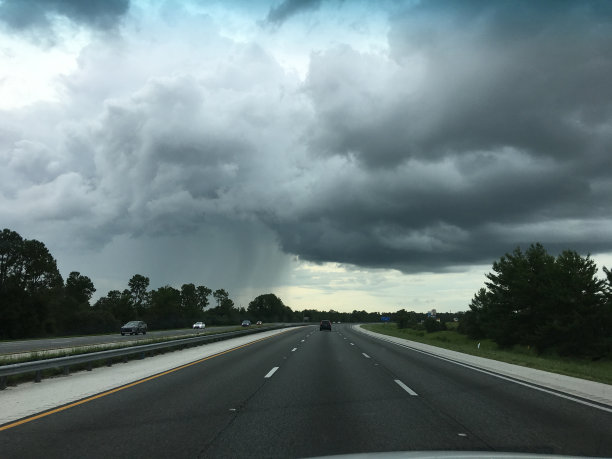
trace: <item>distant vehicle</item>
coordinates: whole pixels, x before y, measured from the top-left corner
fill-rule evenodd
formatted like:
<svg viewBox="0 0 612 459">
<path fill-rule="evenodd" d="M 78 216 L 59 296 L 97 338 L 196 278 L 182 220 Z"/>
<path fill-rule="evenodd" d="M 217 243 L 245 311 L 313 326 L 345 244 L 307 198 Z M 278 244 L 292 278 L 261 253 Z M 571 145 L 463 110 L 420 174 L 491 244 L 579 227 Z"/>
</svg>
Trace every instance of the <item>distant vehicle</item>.
<svg viewBox="0 0 612 459">
<path fill-rule="evenodd" d="M 147 332 L 147 324 L 143 321 L 130 321 L 121 327 L 121 335 L 123 336 L 126 334 L 137 335 L 141 332 L 144 336 Z"/>
<path fill-rule="evenodd" d="M 262 325 L 262 321 L 258 321 L 257 320 L 256 325 Z"/>
<path fill-rule="evenodd" d="M 192 328 L 195 329 L 204 329 L 205 327 L 205 323 L 201 322 L 197 322 L 193 324 Z"/>
<path fill-rule="evenodd" d="M 251 325 L 251 322 L 248 320 L 243 320 L 241 325 L 244 327 L 247 327 Z"/>
<path fill-rule="evenodd" d="M 320 323 L 320 331 L 324 330 L 328 330 L 330 331 L 332 330 L 331 323 L 329 320 L 322 320 Z"/>
</svg>

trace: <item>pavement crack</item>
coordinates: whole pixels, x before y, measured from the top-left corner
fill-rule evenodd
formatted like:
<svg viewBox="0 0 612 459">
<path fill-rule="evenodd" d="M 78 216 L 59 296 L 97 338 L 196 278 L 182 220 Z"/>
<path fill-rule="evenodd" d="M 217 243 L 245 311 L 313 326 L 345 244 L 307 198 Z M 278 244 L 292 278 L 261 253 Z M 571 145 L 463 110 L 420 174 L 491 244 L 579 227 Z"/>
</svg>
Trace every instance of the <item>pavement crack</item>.
<svg viewBox="0 0 612 459">
<path fill-rule="evenodd" d="M 263 387 L 267 381 L 267 379 L 262 379 L 262 383 L 245 399 L 227 410 L 232 414 L 231 419 L 226 424 L 226 425 L 217 431 L 211 440 L 206 443 L 198 453 L 197 457 L 200 458 L 210 457 L 206 453 L 217 441 L 224 433 L 230 429 L 238 418 L 246 408 L 248 404 Z"/>
</svg>

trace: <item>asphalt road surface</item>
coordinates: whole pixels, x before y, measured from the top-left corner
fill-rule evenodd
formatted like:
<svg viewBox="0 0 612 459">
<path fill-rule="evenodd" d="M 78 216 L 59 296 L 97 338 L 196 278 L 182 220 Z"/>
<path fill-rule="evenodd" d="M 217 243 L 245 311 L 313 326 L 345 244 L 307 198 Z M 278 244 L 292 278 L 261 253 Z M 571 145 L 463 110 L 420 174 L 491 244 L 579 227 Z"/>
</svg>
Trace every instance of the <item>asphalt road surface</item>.
<svg viewBox="0 0 612 459">
<path fill-rule="evenodd" d="M 0 456 L 4 458 L 63 457 L 303 457 L 366 452 L 437 450 L 470 451 L 503 451 L 586 456 L 612 456 L 612 413 L 518 384 L 363 335 L 344 325 L 335 325 L 332 332 L 320 331 L 315 326 L 295 329 L 76 406 L 0 431 Z"/>
<path fill-rule="evenodd" d="M 220 332 L 238 327 L 240 324 L 229 326 L 206 327 L 205 329 L 186 329 L 155 331 L 148 331 L 146 335 L 127 335 L 123 336 L 118 332 L 115 334 L 97 335 L 29 340 L 19 340 L 0 342 L 0 355 L 40 351 L 54 349 L 59 349 L 106 344 L 143 340 L 154 338 L 167 337 L 176 337 L 189 336 L 198 333 L 215 331 Z"/>
</svg>

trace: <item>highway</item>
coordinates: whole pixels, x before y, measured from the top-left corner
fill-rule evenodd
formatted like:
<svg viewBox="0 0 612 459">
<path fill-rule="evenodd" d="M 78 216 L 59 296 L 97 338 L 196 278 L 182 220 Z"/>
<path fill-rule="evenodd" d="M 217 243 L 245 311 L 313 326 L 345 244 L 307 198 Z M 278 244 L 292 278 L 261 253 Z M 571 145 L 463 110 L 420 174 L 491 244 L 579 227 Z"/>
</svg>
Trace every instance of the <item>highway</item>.
<svg viewBox="0 0 612 459">
<path fill-rule="evenodd" d="M 321 331 L 315 326 L 294 329 L 55 413 L 0 430 L 0 458 L 46 457 L 187 457 L 306 457 L 365 452 L 437 450 L 466 451 L 503 451 L 580 456 L 612 456 L 612 413 L 477 371 L 361 334 L 347 324 L 333 325 L 333 332 Z"/>
<path fill-rule="evenodd" d="M 118 331 L 116 334 L 94 335 L 70 337 L 50 338 L 27 340 L 13 340 L 0 342 L 0 356 L 28 352 L 35 352 L 47 350 L 71 348 L 85 346 L 90 346 L 146 340 L 154 338 L 177 337 L 189 336 L 205 332 L 220 332 L 237 328 L 240 324 L 237 325 L 208 327 L 204 329 L 176 329 L 174 330 L 148 331 L 146 335 L 128 335 L 122 336 Z"/>
</svg>

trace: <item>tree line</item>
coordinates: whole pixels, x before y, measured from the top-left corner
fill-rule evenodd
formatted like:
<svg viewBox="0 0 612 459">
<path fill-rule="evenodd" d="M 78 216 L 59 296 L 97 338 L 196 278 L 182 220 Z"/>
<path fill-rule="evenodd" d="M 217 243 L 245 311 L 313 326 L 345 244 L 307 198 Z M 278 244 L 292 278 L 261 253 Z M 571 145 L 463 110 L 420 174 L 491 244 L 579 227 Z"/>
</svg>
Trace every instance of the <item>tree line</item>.
<svg viewBox="0 0 612 459">
<path fill-rule="evenodd" d="M 90 301 L 96 290 L 90 278 L 76 271 L 71 272 L 65 281 L 59 272 L 56 261 L 42 241 L 23 239 L 16 231 L 5 229 L 0 234 L 0 339 L 13 339 L 63 335 L 113 332 L 129 320 L 141 319 L 146 321 L 151 329 L 184 328 L 196 321 L 203 321 L 208 325 L 238 324 L 243 320 L 270 322 L 317 322 L 326 319 L 336 322 L 380 322 L 382 316 L 387 316 L 401 328 L 412 327 L 432 332 L 445 329 L 447 323 L 458 317 L 460 332 L 477 339 L 489 338 L 502 347 L 521 345 L 535 349 L 539 353 L 552 351 L 562 355 L 601 358 L 612 354 L 612 272 L 604 267 L 605 279 L 597 278 L 597 266 L 589 256 L 584 257 L 568 249 L 557 256 L 549 255 L 541 244 L 533 244 L 524 252 L 519 248 L 495 261 L 483 287 L 475 294 L 466 313 L 439 313 L 435 319 L 425 314 L 403 309 L 397 312 L 381 313 L 354 310 L 350 312 L 313 309 L 293 310 L 272 293 L 260 295 L 249 303 L 246 308 L 236 306 L 225 289 L 213 290 L 203 285 L 183 284 L 179 289 L 168 285 L 155 289 L 149 289 L 149 278 L 140 274 L 132 275 L 123 291 L 112 290 L 91 305 Z"/>
<path fill-rule="evenodd" d="M 535 349 L 538 353 L 555 352 L 564 356 L 577 356 L 598 359 L 612 354 L 612 272 L 604 267 L 605 279 L 598 279 L 596 265 L 589 255 L 583 256 L 574 251 L 566 250 L 556 256 L 550 255 L 540 243 L 532 244 L 524 253 L 519 247 L 493 263 L 492 272 L 486 274 L 485 286 L 476 293 L 460 322 L 459 331 L 477 339 L 489 338 L 502 347 L 521 345 Z"/>
<path fill-rule="evenodd" d="M 333 310 L 325 311 L 310 309 L 295 311 L 283 304 L 282 300 L 272 293 L 261 295 L 250 302 L 246 308 L 236 306 L 225 289 L 212 290 L 206 286 L 187 283 L 178 288 L 167 285 L 156 289 L 149 289 L 150 278 L 140 274 L 132 275 L 124 290 L 112 290 L 92 304 L 91 299 L 96 290 L 92 281 L 88 276 L 75 271 L 71 272 L 65 281 L 58 270 L 56 261 L 41 241 L 25 239 L 15 231 L 4 229 L 0 235 L 0 339 L 13 339 L 49 336 L 114 332 L 124 323 L 131 320 L 145 320 L 150 329 L 189 328 L 193 322 L 203 321 L 208 325 L 240 324 L 242 320 L 270 322 L 317 322 L 324 319 L 349 322 L 365 322 L 380 321 L 381 314 L 355 310 L 351 313 L 341 313 Z"/>
</svg>

